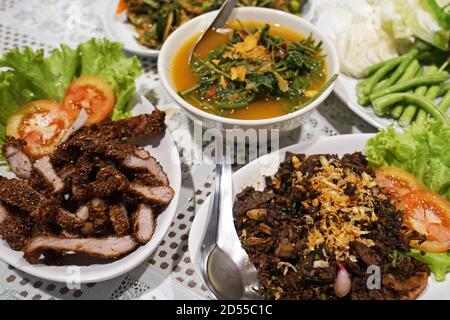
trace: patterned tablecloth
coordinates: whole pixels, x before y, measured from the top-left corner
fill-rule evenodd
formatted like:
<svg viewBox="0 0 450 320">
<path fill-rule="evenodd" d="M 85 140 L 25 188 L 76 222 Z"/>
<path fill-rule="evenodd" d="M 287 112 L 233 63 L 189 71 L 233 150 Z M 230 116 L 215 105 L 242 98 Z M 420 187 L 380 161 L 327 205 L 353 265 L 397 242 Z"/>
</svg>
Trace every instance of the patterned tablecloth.
<svg viewBox="0 0 450 320">
<path fill-rule="evenodd" d="M 0 299 L 136 299 L 140 298 L 153 299 L 207 299 L 211 296 L 194 271 L 188 251 L 188 233 L 196 211 L 210 193 L 213 177 L 213 166 L 206 164 L 187 164 L 182 155 L 189 146 L 184 144 L 186 131 L 191 129 L 191 124 L 184 113 L 166 94 L 160 83 L 156 68 L 156 60 L 141 58 L 144 71 L 144 85 L 139 88 L 139 92 L 147 96 L 152 103 L 165 109 L 168 114 L 168 125 L 180 151 L 183 179 L 180 200 L 175 220 L 154 255 L 136 269 L 122 276 L 106 282 L 84 285 L 80 288 L 68 289 L 65 284 L 54 283 L 30 276 L 0 261 Z M 6 50 L 16 47 L 30 46 L 34 48 L 42 48 L 48 52 L 62 42 L 74 45 L 92 37 L 105 37 L 101 19 L 104 8 L 110 1 L 100 0 L 0 0 L 0 54 Z M 302 128 L 292 132 L 281 140 L 280 147 L 325 136 L 377 131 L 355 115 L 336 96 L 331 95 L 312 115 Z"/>
</svg>

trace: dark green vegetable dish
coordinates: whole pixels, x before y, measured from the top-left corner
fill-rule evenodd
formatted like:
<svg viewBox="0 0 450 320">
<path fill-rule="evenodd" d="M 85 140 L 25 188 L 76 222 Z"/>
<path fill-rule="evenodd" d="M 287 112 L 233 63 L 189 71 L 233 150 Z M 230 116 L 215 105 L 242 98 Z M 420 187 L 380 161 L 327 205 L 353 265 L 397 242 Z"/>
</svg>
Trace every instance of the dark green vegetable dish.
<svg viewBox="0 0 450 320">
<path fill-rule="evenodd" d="M 217 9 L 223 4 L 224 0 L 211 0 L 207 1 L 195 0 L 122 0 L 117 10 L 119 13 L 126 9 L 128 20 L 135 26 L 138 33 L 138 42 L 143 45 L 155 49 L 159 49 L 169 34 L 186 21 L 204 13 Z M 246 6 L 274 8 L 296 14 L 300 14 L 304 0 L 240 0 L 237 6 Z"/>
<path fill-rule="evenodd" d="M 198 108 L 217 115 L 241 119 L 265 119 L 282 115 L 298 110 L 319 95 L 326 88 L 327 68 L 321 44 L 310 36 L 305 38 L 289 29 L 279 26 L 248 22 L 244 24 L 238 23 L 228 25 L 231 31 L 225 34 L 214 32 L 208 35 L 204 41 L 205 45 L 197 49 L 189 68 L 187 57 L 190 50 L 192 41 L 175 57 L 173 78 L 176 88 L 184 99 Z M 184 67 L 190 75 L 180 72 Z"/>
</svg>

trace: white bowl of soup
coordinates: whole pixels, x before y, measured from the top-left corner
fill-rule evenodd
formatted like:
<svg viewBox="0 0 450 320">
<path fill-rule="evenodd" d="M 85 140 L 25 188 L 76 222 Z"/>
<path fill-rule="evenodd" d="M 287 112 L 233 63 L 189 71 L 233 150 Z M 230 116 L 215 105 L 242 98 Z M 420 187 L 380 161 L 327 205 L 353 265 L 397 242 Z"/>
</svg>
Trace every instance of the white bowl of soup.
<svg viewBox="0 0 450 320">
<path fill-rule="evenodd" d="M 158 62 L 158 71 L 163 85 L 169 94 L 188 114 L 191 119 L 204 127 L 226 129 L 277 129 L 287 131 L 299 127 L 308 117 L 312 111 L 326 99 L 333 90 L 334 84 L 333 77 L 339 73 L 338 55 L 332 43 L 314 26 L 300 17 L 280 11 L 266 8 L 245 7 L 234 9 L 226 28 L 208 34 L 195 52 L 194 57 L 189 65 L 189 55 L 196 41 L 208 27 L 216 15 L 217 11 L 205 14 L 187 22 L 170 35 L 162 47 Z"/>
</svg>

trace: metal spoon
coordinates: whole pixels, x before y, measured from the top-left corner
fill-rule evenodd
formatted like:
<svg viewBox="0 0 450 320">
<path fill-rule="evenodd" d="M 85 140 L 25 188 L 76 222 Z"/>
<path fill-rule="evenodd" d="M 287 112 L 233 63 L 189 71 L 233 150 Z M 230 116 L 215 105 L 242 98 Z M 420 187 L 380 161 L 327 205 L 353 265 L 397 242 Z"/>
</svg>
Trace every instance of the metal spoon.
<svg viewBox="0 0 450 320">
<path fill-rule="evenodd" d="M 215 180 L 215 185 L 209 212 L 209 218 L 203 241 L 201 248 L 201 269 L 202 275 L 207 285 L 216 298 L 226 300 L 249 299 L 261 299 L 260 295 L 256 293 L 255 289 L 258 285 L 255 268 L 249 261 L 247 254 L 243 249 L 235 229 L 232 212 L 233 206 L 232 173 L 230 162 L 225 160 L 224 155 L 218 161 L 216 165 Z"/>
<path fill-rule="evenodd" d="M 226 23 L 228 19 L 236 5 L 238 1 L 239 0 L 226 0 L 223 4 L 219 11 L 217 15 L 211 24 L 207 29 L 199 38 L 194 45 L 190 53 L 189 58 L 189 64 L 190 64 L 194 53 L 199 44 L 210 31 L 214 31 L 223 27 Z"/>
</svg>

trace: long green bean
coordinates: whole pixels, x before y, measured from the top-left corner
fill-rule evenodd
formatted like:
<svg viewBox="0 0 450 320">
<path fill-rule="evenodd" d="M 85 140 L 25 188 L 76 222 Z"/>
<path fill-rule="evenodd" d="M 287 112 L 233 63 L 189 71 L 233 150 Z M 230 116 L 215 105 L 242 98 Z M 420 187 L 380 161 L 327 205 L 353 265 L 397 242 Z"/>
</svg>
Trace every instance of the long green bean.
<svg viewBox="0 0 450 320">
<path fill-rule="evenodd" d="M 411 79 L 400 84 L 397 84 L 373 93 L 370 97 L 371 101 L 375 100 L 383 96 L 393 93 L 405 91 L 415 88 L 419 86 L 426 85 L 438 84 L 446 80 L 448 76 L 447 72 L 442 71 L 430 76 L 423 76 Z"/>
<path fill-rule="evenodd" d="M 368 77 L 375 73 L 375 72 L 388 63 L 393 63 L 398 64 L 405 58 L 404 54 L 403 56 L 396 57 L 385 61 L 383 61 L 368 67 L 363 71 L 364 77 Z"/>
<path fill-rule="evenodd" d="M 400 84 L 405 82 L 413 78 L 418 76 L 422 76 L 423 74 L 423 70 L 420 65 L 420 63 L 416 60 L 414 60 L 407 68 L 396 84 Z M 394 119 L 398 119 L 400 117 L 404 110 L 404 104 L 400 104 L 393 107 L 391 111 L 391 115 Z"/>
<path fill-rule="evenodd" d="M 438 107 L 442 112 L 446 113 L 450 106 L 450 91 L 447 91 L 447 92 L 443 98 L 442 99 Z"/>
<path fill-rule="evenodd" d="M 417 112 L 417 106 L 411 104 L 406 107 L 401 116 L 399 120 L 399 122 L 400 126 L 404 127 L 409 126 L 412 120 L 416 114 Z M 414 93 L 423 96 L 425 96 L 427 92 L 427 86 L 423 86 L 417 87 Z M 431 66 L 425 71 L 425 75 L 432 75 L 438 72 L 438 68 L 435 65 Z"/>
<path fill-rule="evenodd" d="M 417 72 L 420 68 L 420 63 L 415 59 L 418 53 L 418 50 L 414 49 L 407 54 L 400 64 L 392 74 L 389 78 L 386 87 L 390 86 L 397 83 L 406 81 L 408 79 L 412 78 Z"/>
<path fill-rule="evenodd" d="M 369 95 L 372 93 L 373 89 L 378 82 L 389 72 L 395 68 L 398 64 L 398 62 L 396 61 L 392 61 L 388 62 L 379 69 L 370 77 L 368 81 L 364 87 L 364 91 L 363 91 L 365 95 Z"/>
<path fill-rule="evenodd" d="M 379 116 L 383 116 L 386 112 L 388 108 L 397 103 L 401 102 L 414 104 L 423 109 L 434 117 L 438 119 L 442 120 L 446 122 L 450 125 L 450 121 L 442 111 L 438 107 L 433 104 L 433 101 L 425 97 L 419 95 L 408 93 L 392 93 L 379 98 L 373 101 L 373 106 L 375 113 Z"/>
</svg>

